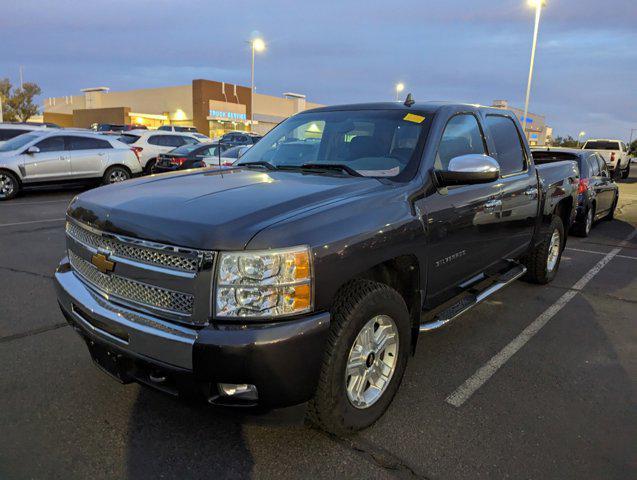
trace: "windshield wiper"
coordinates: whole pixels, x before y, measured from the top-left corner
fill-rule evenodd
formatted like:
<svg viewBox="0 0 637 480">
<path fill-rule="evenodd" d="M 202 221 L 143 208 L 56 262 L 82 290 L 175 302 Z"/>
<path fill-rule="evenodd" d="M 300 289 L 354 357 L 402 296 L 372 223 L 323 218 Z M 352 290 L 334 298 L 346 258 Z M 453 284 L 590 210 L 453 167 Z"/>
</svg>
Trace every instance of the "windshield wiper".
<svg viewBox="0 0 637 480">
<path fill-rule="evenodd" d="M 277 167 L 266 161 L 255 161 L 251 162 L 239 163 L 235 166 L 258 166 L 266 168 L 268 170 L 275 170 L 278 168 Z"/>
<path fill-rule="evenodd" d="M 308 163 L 300 166 L 299 168 L 306 170 L 336 170 L 344 172 L 352 176 L 356 176 L 360 177 L 364 176 L 352 168 L 348 166 L 343 164 L 338 164 Z"/>
</svg>

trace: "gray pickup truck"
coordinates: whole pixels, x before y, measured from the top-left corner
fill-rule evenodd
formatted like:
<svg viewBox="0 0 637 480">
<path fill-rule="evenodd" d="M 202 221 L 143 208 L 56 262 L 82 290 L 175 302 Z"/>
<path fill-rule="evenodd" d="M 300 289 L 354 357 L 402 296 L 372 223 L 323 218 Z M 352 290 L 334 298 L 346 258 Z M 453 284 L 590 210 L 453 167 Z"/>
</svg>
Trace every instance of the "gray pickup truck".
<svg viewBox="0 0 637 480">
<path fill-rule="evenodd" d="M 509 111 L 462 104 L 408 102 L 334 106 L 302 112 L 281 123 L 251 148 L 233 168 L 191 170 L 138 179 L 85 192 L 72 200 L 67 213 L 67 253 L 55 273 L 59 303 L 68 322 L 82 335 L 97 366 L 122 382 L 137 381 L 172 394 L 199 392 L 210 404 L 277 407 L 308 402 L 308 418 L 329 431 L 350 431 L 365 428 L 379 418 L 393 399 L 420 334 L 441 327 L 519 277 L 543 285 L 556 275 L 577 202 L 578 170 L 574 161 L 535 165 L 517 118 Z"/>
</svg>

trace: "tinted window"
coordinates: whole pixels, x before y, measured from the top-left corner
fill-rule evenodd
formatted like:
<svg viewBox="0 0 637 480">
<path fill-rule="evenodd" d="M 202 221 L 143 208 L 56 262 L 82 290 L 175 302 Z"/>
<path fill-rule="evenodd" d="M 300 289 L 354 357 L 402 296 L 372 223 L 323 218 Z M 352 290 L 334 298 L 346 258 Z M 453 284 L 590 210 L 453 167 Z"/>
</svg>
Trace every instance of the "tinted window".
<svg viewBox="0 0 637 480">
<path fill-rule="evenodd" d="M 107 141 L 104 140 L 85 137 L 67 137 L 69 144 L 69 150 L 86 150 L 103 149 L 107 149 L 112 148 L 111 144 Z"/>
<path fill-rule="evenodd" d="M 202 146 L 199 145 L 191 144 L 187 144 L 179 147 L 171 151 L 171 154 L 182 155 L 188 156 L 189 154 Z M 206 149 L 203 149 L 202 152 L 194 152 L 197 154 L 202 154 L 204 153 L 201 153 L 206 151 Z"/>
<path fill-rule="evenodd" d="M 64 137 L 58 136 L 54 136 L 52 137 L 48 137 L 34 145 L 39 148 L 41 153 L 46 152 L 50 152 L 65 151 L 65 146 Z"/>
<path fill-rule="evenodd" d="M 171 131 L 172 127 L 170 126 L 161 126 L 156 130 L 161 131 Z"/>
<path fill-rule="evenodd" d="M 31 130 L 21 129 L 0 129 L 0 141 L 6 141 L 18 136 L 22 134 L 29 133 L 30 131 Z"/>
<path fill-rule="evenodd" d="M 196 144 L 194 145 L 200 144 L 200 141 L 193 137 L 187 136 L 183 136 L 185 137 L 179 137 L 183 143 L 184 144 Z"/>
<path fill-rule="evenodd" d="M 182 141 L 181 137 L 177 136 L 169 135 L 155 135 L 148 138 L 148 143 L 152 145 L 171 147 L 177 147 L 183 145 L 185 142 Z"/>
<path fill-rule="evenodd" d="M 487 126 L 495 144 L 496 152 L 496 158 L 500 166 L 502 176 L 507 175 L 525 170 L 526 166 L 525 156 L 522 143 L 519 132 L 513 120 L 507 117 L 498 115 L 488 115 L 486 120 Z"/>
<path fill-rule="evenodd" d="M 436 160 L 436 167 L 446 171 L 448 167 L 450 160 L 458 156 L 469 154 L 484 154 L 486 153 L 479 125 L 477 120 L 472 114 L 457 115 L 450 119 L 446 126 L 439 145 Z"/>
<path fill-rule="evenodd" d="M 140 136 L 129 134 L 124 134 L 119 137 L 118 136 L 118 140 L 126 144 L 132 144 L 139 140 Z"/>
<path fill-rule="evenodd" d="M 619 142 L 613 141 L 587 141 L 583 148 L 593 150 L 620 150 Z"/>
<path fill-rule="evenodd" d="M 232 158 L 237 158 L 239 157 L 242 150 L 242 147 L 233 147 L 223 152 L 222 156 Z"/>
</svg>

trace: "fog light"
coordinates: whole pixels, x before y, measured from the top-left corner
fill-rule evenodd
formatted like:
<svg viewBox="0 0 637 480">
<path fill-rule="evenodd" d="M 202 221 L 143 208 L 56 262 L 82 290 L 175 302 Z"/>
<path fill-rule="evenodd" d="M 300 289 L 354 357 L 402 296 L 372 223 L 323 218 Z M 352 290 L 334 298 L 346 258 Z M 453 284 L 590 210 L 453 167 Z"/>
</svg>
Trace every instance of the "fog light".
<svg viewBox="0 0 637 480">
<path fill-rule="evenodd" d="M 247 400 L 251 400 L 255 401 L 258 400 L 258 396 L 257 389 L 255 385 L 247 384 L 237 384 L 219 383 L 218 386 L 219 391 L 222 396 L 237 398 Z"/>
</svg>

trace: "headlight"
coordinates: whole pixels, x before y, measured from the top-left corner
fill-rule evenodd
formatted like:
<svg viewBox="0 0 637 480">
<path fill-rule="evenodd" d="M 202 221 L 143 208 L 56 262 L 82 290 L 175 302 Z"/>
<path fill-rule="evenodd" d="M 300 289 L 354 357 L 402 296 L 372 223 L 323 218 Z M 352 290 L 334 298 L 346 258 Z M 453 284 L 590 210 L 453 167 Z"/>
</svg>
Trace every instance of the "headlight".
<svg viewBox="0 0 637 480">
<path fill-rule="evenodd" d="M 288 249 L 259 251 L 223 252 L 219 256 L 216 278 L 215 307 L 216 317 L 277 317 L 294 315 L 310 311 L 312 307 L 312 276 L 309 247 L 296 247 Z"/>
</svg>

